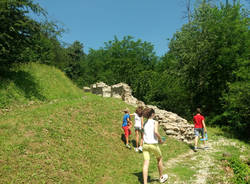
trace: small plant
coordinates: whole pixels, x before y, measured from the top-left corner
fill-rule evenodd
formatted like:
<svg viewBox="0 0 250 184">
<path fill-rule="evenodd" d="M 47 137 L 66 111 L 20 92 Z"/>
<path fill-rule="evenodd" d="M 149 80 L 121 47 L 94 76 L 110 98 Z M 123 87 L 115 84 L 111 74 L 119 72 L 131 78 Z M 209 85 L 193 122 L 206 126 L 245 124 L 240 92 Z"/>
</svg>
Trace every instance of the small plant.
<svg viewBox="0 0 250 184">
<path fill-rule="evenodd" d="M 248 184 L 250 182 L 249 180 L 250 170 L 247 164 L 243 163 L 240 159 L 236 157 L 233 157 L 227 160 L 229 161 L 229 166 L 233 169 L 234 173 L 233 182 L 236 184 Z"/>
</svg>

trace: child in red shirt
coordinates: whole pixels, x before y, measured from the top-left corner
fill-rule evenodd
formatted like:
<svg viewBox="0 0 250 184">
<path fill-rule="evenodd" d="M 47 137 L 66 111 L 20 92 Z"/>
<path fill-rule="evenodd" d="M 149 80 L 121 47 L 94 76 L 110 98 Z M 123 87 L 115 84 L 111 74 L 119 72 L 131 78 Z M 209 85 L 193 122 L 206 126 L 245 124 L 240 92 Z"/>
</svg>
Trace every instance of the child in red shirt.
<svg viewBox="0 0 250 184">
<path fill-rule="evenodd" d="M 207 131 L 205 123 L 205 119 L 204 116 L 201 115 L 201 111 L 200 108 L 197 108 L 197 113 L 193 118 L 194 126 L 195 142 L 194 151 L 197 151 L 197 147 L 198 141 L 200 135 L 200 133 L 203 138 L 204 144 L 204 149 L 208 147 L 205 146 L 204 133 L 204 132 L 206 133 Z"/>
</svg>

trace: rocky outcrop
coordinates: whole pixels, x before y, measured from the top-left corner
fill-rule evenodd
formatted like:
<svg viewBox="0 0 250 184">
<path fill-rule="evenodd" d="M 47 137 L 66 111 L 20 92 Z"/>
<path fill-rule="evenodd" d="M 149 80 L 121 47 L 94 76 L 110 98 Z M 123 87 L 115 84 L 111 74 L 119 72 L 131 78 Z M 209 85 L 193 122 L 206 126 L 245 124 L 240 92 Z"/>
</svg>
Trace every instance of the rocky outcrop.
<svg viewBox="0 0 250 184">
<path fill-rule="evenodd" d="M 126 83 L 121 83 L 110 86 L 102 82 L 101 82 L 94 84 L 89 87 L 85 87 L 83 88 L 85 92 L 89 92 L 89 91 L 94 94 L 101 96 L 106 97 L 120 98 L 121 99 L 128 104 L 135 106 L 141 106 L 145 107 L 152 108 L 155 110 L 155 118 L 160 124 L 163 128 L 167 135 L 168 135 L 177 139 L 185 142 L 190 143 L 193 141 L 194 137 L 193 125 L 188 123 L 187 121 L 176 114 L 165 110 L 162 110 L 155 106 L 149 105 L 145 105 L 145 103 L 141 101 L 140 101 L 132 95 L 132 91 L 129 85 L 125 84 Z"/>
<path fill-rule="evenodd" d="M 123 83 L 119 83 L 111 86 L 112 92 L 112 97 L 116 98 L 120 98 L 123 99 L 125 95 L 130 93 L 132 92 L 130 88 L 127 84 Z"/>
<path fill-rule="evenodd" d="M 83 87 L 83 91 L 86 92 L 91 92 L 91 88 L 89 87 Z"/>
<path fill-rule="evenodd" d="M 149 108 L 153 108 L 155 111 L 155 120 L 157 120 L 162 127 L 166 133 L 168 135 L 184 142 L 189 143 L 193 142 L 194 136 L 194 126 L 193 124 L 189 124 L 186 120 L 177 115 L 177 114 L 163 110 L 160 109 L 155 106 L 149 105 L 146 106 Z"/>
<path fill-rule="evenodd" d="M 97 95 L 101 96 L 106 97 L 120 98 L 121 99 L 127 103 L 134 106 L 140 106 L 138 105 L 145 106 L 145 104 L 141 101 L 140 101 L 136 98 L 132 96 L 132 91 L 130 87 L 130 86 L 125 83 L 120 83 L 110 86 L 102 82 L 97 82 L 99 83 L 92 84 L 90 87 L 90 91 L 89 91 L 89 87 L 83 87 L 83 89 L 85 92 L 90 92 Z"/>
<path fill-rule="evenodd" d="M 91 93 L 92 92 L 94 94 L 105 97 L 111 97 L 111 87 L 106 84 L 102 82 L 97 83 L 93 84 L 90 86 Z"/>
</svg>

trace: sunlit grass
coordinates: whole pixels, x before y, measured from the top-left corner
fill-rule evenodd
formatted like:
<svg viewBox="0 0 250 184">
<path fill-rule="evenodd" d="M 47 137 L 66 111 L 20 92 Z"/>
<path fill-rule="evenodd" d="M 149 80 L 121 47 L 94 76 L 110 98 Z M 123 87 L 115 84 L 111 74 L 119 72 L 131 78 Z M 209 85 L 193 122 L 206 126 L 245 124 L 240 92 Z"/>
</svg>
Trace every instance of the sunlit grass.
<svg viewBox="0 0 250 184">
<path fill-rule="evenodd" d="M 136 109 L 126 104 L 119 99 L 105 98 L 83 92 L 72 84 L 61 72 L 54 68 L 42 65 L 32 64 L 22 66 L 19 70 L 30 73 L 33 79 L 27 83 L 23 82 L 23 87 L 34 82 L 37 88 L 27 88 L 32 91 L 26 91 L 19 84 L 19 87 L 15 86 L 20 80 L 0 85 L 1 95 L 1 107 L 7 105 L 9 110 L 0 109 L 0 183 L 113 183 L 136 184 L 142 183 L 142 173 L 143 157 L 141 153 L 135 153 L 133 149 L 129 150 L 125 148 L 124 144 L 121 138 L 123 133 L 121 127 L 123 114 L 122 110 L 128 106 L 132 112 Z M 222 182 L 225 175 L 223 168 L 222 153 L 227 152 L 249 161 L 249 145 L 239 140 L 224 137 L 223 130 L 216 128 L 208 128 L 209 141 L 218 142 L 217 148 L 221 151 L 211 153 L 218 167 L 210 168 L 211 173 L 208 179 L 208 183 Z M 179 163 L 170 169 L 165 168 L 163 173 L 173 174 L 169 181 L 185 181 L 190 182 L 196 173 L 196 167 L 191 168 L 193 165 L 190 157 L 186 157 Z M 171 159 L 190 151 L 190 146 L 184 143 L 168 137 L 166 137 L 166 143 L 160 146 L 163 156 L 164 163 Z M 156 159 L 152 157 L 149 170 L 149 176 L 152 183 L 157 183 L 158 176 Z M 237 146 L 231 145 L 220 145 L 220 138 L 224 138 L 228 141 L 236 142 Z M 132 141 L 136 137 L 132 128 Z M 161 135 L 165 136 L 164 130 L 160 129 Z M 46 78 L 46 73 L 50 73 Z M 45 98 L 40 99 L 41 95 Z"/>
</svg>

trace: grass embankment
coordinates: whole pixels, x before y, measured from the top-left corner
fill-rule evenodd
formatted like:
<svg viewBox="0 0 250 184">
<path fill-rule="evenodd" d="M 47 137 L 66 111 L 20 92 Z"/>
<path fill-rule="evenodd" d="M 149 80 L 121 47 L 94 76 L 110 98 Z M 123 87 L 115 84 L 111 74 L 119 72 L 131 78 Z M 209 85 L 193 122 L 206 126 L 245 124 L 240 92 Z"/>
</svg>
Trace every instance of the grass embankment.
<svg viewBox="0 0 250 184">
<path fill-rule="evenodd" d="M 49 101 L 49 100 L 65 98 L 70 99 L 82 96 L 80 89 L 75 87 L 71 81 L 65 76 L 63 72 L 53 67 L 40 64 L 32 63 L 17 65 L 8 71 L 0 74 L 0 108 L 8 107 L 11 105 L 22 104 L 26 104 L 31 101 Z"/>
<path fill-rule="evenodd" d="M 92 95 L 86 95 L 85 97 L 72 100 L 61 100 L 53 103 L 37 104 L 14 110 L 10 112 L 2 114 L 0 118 L 0 183 L 95 183 L 140 183 L 142 166 L 142 154 L 137 154 L 132 150 L 127 150 L 121 140 L 121 109 L 125 108 L 126 104 L 119 100 L 107 99 Z M 167 146 L 162 146 L 165 160 L 184 152 L 188 147 L 174 140 L 168 140 Z M 156 168 L 156 162 L 152 159 L 153 164 L 150 170 L 151 174 Z"/>
<path fill-rule="evenodd" d="M 84 94 L 76 87 L 57 69 L 42 65 L 32 64 L 24 65 L 12 70 L 13 75 L 7 79 L 1 79 L 1 105 L 4 109 L 10 107 L 8 111 L 0 109 L 0 183 L 115 183 L 141 183 L 142 177 L 142 164 L 143 160 L 142 155 L 131 150 L 126 149 L 121 139 L 123 131 L 121 129 L 122 109 L 129 107 L 132 111 L 134 108 L 117 99 L 105 98 L 100 97 L 90 94 Z M 165 161 L 170 158 L 182 153 L 189 149 L 187 145 L 169 138 L 167 144 L 161 147 Z M 149 173 L 153 177 L 152 173 L 157 169 L 156 162 L 153 158 Z M 31 99 L 35 103 L 30 103 Z"/>
<path fill-rule="evenodd" d="M 129 107 L 133 112 L 134 108 L 117 99 L 104 98 L 90 94 L 85 94 L 78 88 L 57 69 L 43 65 L 27 64 L 12 70 L 14 76 L 1 78 L 0 89 L 1 106 L 0 111 L 0 183 L 94 183 L 113 183 L 136 184 L 142 183 L 142 165 L 143 161 L 142 154 L 126 149 L 121 139 L 123 133 L 121 129 L 122 109 Z M 230 162 L 230 158 L 238 157 L 241 160 L 249 161 L 250 145 L 237 140 L 225 138 L 223 132 L 218 129 L 209 128 L 210 151 L 201 150 L 197 153 L 193 153 L 188 145 L 170 138 L 161 147 L 164 159 L 165 168 L 164 172 L 169 174 L 170 178 L 168 183 L 212 183 L 223 183 L 237 181 L 238 174 L 233 174 L 233 168 L 237 173 L 237 168 L 240 163 L 235 159 Z M 157 183 L 158 173 L 155 159 L 152 159 L 149 171 L 151 183 Z M 228 151 L 231 155 L 228 162 L 222 155 Z M 162 129 L 160 134 L 164 135 Z"/>
</svg>

